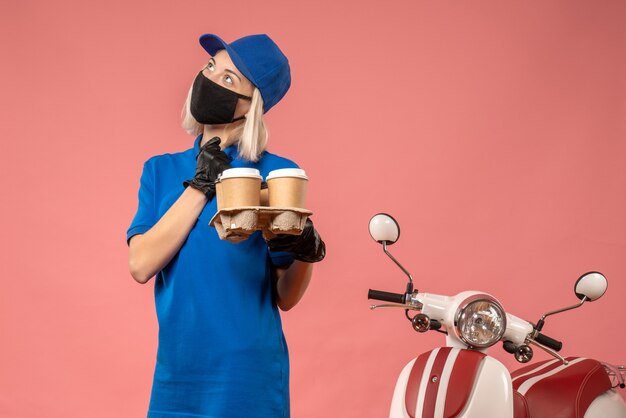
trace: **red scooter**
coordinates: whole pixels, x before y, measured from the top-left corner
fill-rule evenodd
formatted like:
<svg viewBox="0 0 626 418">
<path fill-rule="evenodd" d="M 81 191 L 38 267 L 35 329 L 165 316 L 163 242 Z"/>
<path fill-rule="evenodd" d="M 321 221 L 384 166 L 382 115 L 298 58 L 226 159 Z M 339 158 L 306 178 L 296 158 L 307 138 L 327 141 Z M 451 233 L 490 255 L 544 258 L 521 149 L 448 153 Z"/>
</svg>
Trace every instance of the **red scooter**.
<svg viewBox="0 0 626 418">
<path fill-rule="evenodd" d="M 465 291 L 453 296 L 424 293 L 414 289 L 411 275 L 389 252 L 387 247 L 397 241 L 400 232 L 398 223 L 388 214 L 377 214 L 371 220 L 369 226 L 371 237 L 383 246 L 384 251 L 409 278 L 404 293 L 395 293 L 373 290 L 369 291 L 368 298 L 388 302 L 384 304 L 372 305 L 370 309 L 389 308 L 402 308 L 416 332 L 436 331 L 445 334 L 446 344 L 422 354 L 408 363 L 401 372 L 396 384 L 390 411 L 390 418 L 446 418 L 451 417 L 478 418 L 626 418 L 626 404 L 616 391 L 617 387 L 624 388 L 625 366 L 615 366 L 584 357 L 562 357 L 559 353 L 562 343 L 542 333 L 546 318 L 551 315 L 577 308 L 602 296 L 607 288 L 607 279 L 600 272 L 590 272 L 583 275 L 575 282 L 575 294 L 580 301 L 575 305 L 547 313 L 535 324 L 517 317 L 506 311 L 494 296 L 478 291 Z M 534 347 L 553 355 L 554 360 L 542 361 L 522 368 L 512 373 L 499 361 L 488 355 L 487 349 L 499 343 L 522 364 L 532 360 Z"/>
</svg>

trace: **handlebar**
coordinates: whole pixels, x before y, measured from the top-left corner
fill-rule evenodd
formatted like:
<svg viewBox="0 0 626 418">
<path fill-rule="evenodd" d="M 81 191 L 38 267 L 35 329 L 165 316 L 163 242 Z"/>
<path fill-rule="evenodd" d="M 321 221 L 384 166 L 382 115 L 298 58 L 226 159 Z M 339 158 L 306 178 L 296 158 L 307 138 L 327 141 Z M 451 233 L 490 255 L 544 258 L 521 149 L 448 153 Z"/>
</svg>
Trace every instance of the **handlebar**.
<svg viewBox="0 0 626 418">
<path fill-rule="evenodd" d="M 401 304 L 405 303 L 405 294 L 400 294 L 382 291 L 377 290 L 369 289 L 368 294 L 368 299 L 372 299 L 389 302 Z"/>
<path fill-rule="evenodd" d="M 546 335 L 540 333 L 539 332 L 535 338 L 535 341 L 543 345 L 556 351 L 560 351 L 562 347 L 562 342 L 556 340 Z"/>
<path fill-rule="evenodd" d="M 368 299 L 373 299 L 403 305 L 407 302 L 407 294 L 395 293 L 371 289 L 368 290 Z M 562 342 L 554 339 L 544 334 L 537 333 L 533 340 L 545 347 L 553 350 L 557 352 L 562 349 Z M 509 341 L 503 341 L 505 350 L 510 353 L 515 353 L 517 345 L 516 345 Z M 421 302 L 420 304 L 420 310 L 421 308 Z"/>
</svg>

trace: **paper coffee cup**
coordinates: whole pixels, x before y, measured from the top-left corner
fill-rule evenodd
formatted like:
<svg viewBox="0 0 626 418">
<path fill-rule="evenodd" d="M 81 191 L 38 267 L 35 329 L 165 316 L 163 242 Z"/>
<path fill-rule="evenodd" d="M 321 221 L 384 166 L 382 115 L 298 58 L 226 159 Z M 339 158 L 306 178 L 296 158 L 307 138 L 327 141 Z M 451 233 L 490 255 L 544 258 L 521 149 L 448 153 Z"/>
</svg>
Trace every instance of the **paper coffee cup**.
<svg viewBox="0 0 626 418">
<path fill-rule="evenodd" d="M 304 170 L 291 168 L 289 169 L 280 169 L 271 171 L 268 175 L 266 179 L 268 185 L 269 197 L 269 207 L 282 207 L 305 208 L 305 202 L 308 179 Z"/>
<path fill-rule="evenodd" d="M 219 210 L 223 209 L 224 200 L 223 196 L 222 185 L 220 181 L 218 181 L 215 185 L 216 189 L 217 207 L 218 212 Z"/>
<path fill-rule="evenodd" d="M 269 193 L 267 188 L 263 189 L 261 189 L 260 196 L 260 205 L 263 206 L 269 206 Z"/>
<path fill-rule="evenodd" d="M 218 210 L 225 208 L 232 208 L 246 206 L 260 206 L 260 189 L 262 177 L 257 169 L 249 168 L 232 168 L 223 171 L 216 188 Z"/>
</svg>

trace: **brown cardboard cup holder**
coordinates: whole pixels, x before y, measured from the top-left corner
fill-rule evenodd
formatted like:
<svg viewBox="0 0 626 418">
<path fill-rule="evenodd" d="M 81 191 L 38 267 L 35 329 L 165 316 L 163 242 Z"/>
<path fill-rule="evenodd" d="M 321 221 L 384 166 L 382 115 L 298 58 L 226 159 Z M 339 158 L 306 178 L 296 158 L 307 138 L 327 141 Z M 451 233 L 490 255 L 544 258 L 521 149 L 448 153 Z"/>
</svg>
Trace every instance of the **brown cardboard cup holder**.
<svg viewBox="0 0 626 418">
<path fill-rule="evenodd" d="M 208 225 L 215 227 L 220 239 L 236 243 L 246 239 L 257 230 L 261 230 L 266 239 L 270 239 L 280 234 L 300 235 L 308 217 L 312 215 L 311 211 L 302 208 L 306 191 L 307 178 L 303 170 L 297 169 L 281 169 L 270 172 L 267 177 L 268 190 L 261 190 L 261 177 L 256 169 L 234 168 L 223 172 L 216 186 L 218 212 L 212 218 Z"/>
<path fill-rule="evenodd" d="M 262 206 L 250 206 L 246 207 L 241 207 L 220 209 L 208 224 L 215 227 L 220 239 L 236 243 L 247 239 L 250 235 L 260 229 L 266 239 L 270 239 L 279 234 L 284 234 L 297 235 L 301 234 L 308 216 L 312 215 L 311 211 L 299 208 L 282 208 Z"/>
</svg>

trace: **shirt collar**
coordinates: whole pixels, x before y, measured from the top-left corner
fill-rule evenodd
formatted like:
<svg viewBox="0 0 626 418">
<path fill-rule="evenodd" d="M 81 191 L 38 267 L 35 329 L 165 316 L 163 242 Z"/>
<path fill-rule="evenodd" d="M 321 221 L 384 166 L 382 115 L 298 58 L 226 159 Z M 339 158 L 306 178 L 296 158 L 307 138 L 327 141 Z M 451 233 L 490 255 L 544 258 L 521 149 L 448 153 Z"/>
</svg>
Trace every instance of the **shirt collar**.
<svg viewBox="0 0 626 418">
<path fill-rule="evenodd" d="M 237 156 L 238 152 L 236 145 L 232 145 L 222 150 L 233 160 L 237 159 Z M 200 144 L 202 140 L 203 136 L 203 134 L 199 134 L 196 138 L 194 144 L 194 154 L 197 158 L 200 152 Z"/>
</svg>

